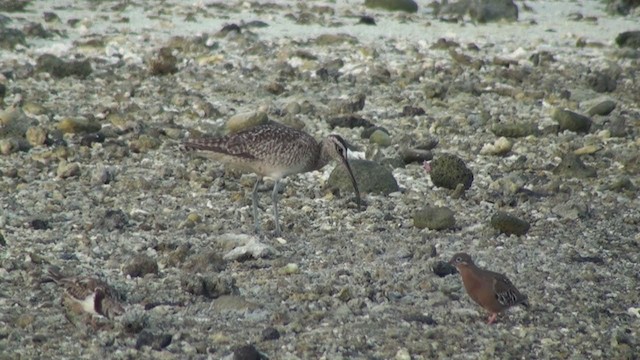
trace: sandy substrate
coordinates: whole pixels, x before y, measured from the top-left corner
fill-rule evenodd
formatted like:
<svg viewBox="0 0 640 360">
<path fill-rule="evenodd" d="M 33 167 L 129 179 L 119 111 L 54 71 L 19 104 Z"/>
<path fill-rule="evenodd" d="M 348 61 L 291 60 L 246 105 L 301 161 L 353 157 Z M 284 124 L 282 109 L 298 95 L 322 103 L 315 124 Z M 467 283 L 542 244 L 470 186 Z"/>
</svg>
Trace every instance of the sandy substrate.
<svg viewBox="0 0 640 360">
<path fill-rule="evenodd" d="M 270 359 L 473 359 L 477 358 L 576 359 L 637 359 L 640 352 L 640 199 L 640 91 L 637 50 L 619 49 L 614 40 L 620 32 L 636 29 L 638 19 L 607 15 L 599 1 L 533 1 L 517 23 L 478 24 L 441 22 L 424 9 L 409 15 L 367 10 L 358 2 L 181 2 L 55 1 L 33 1 L 24 12 L 9 13 L 9 26 L 21 29 L 30 22 L 41 23 L 50 37 L 27 37 L 28 47 L 0 51 L 0 68 L 6 88 L 2 117 L 7 120 L 11 105 L 21 99 L 22 121 L 48 137 L 47 143 L 0 155 L 0 358 L 233 358 L 253 358 L 248 349 L 243 357 L 237 349 L 248 344 Z M 401 189 L 389 195 L 363 194 L 367 207 L 359 213 L 348 197 L 324 189 L 331 168 L 287 178 L 280 197 L 283 238 L 268 236 L 273 228 L 269 182 L 261 193 L 261 223 L 267 236 L 254 236 L 250 194 L 255 176 L 234 174 L 217 163 L 182 154 L 177 145 L 189 132 L 220 133 L 230 116 L 264 109 L 271 120 L 301 124 L 318 139 L 335 131 L 360 148 L 359 154 L 390 165 Z M 486 313 L 466 296 L 458 275 L 437 276 L 432 268 L 460 250 L 472 254 L 479 265 L 505 273 L 529 299 L 532 308 L 509 310 L 492 326 L 485 324 Z M 127 311 L 115 320 L 72 318 L 60 304 L 62 289 L 45 279 L 46 269 L 54 264 L 70 275 L 94 275 L 111 284 Z M 474 173 L 474 183 L 462 197 L 435 186 L 420 163 L 398 166 L 402 145 L 413 146 L 436 138 L 435 154 L 456 154 Z M 384 148 L 361 138 L 362 128 L 330 128 L 326 121 L 340 115 L 335 102 L 364 94 L 367 102 L 358 115 L 387 130 L 393 144 Z M 33 70 L 41 54 L 52 54 L 66 61 L 89 59 L 93 70 L 86 78 L 53 76 Z M 566 108 L 582 115 L 607 99 L 616 105 L 609 115 L 592 115 L 588 132 L 558 131 L 553 109 Z M 427 205 L 448 207 L 455 213 L 456 227 L 441 231 L 414 228 L 413 213 Z M 504 153 L 480 150 L 499 139 L 493 130 L 497 124 L 534 125 L 535 133 L 507 139 L 511 149 Z M 523 237 L 500 234 L 489 223 L 498 210 L 526 220 L 532 227 Z M 58 125 L 68 119 L 97 121 L 105 140 L 86 147 L 90 135 L 79 131 L 62 135 Z M 575 172 L 554 170 L 567 154 L 577 151 L 596 177 L 579 177 Z M 176 58 L 176 73 L 152 75 L 149 64 L 165 46 Z M 258 20 L 269 26 L 246 26 L 239 32 L 221 33 L 222 26 Z M 256 254 L 236 257 L 229 253 L 247 244 Z M 460 44 L 451 51 L 434 46 L 440 38 Z M 374 16 L 377 26 L 356 25 L 363 14 Z M 425 115 L 402 115 L 405 106 L 423 108 Z M 599 82 L 613 81 L 615 89 L 597 93 Z M 44 22 L 43 13 L 54 12 L 61 21 Z"/>
</svg>

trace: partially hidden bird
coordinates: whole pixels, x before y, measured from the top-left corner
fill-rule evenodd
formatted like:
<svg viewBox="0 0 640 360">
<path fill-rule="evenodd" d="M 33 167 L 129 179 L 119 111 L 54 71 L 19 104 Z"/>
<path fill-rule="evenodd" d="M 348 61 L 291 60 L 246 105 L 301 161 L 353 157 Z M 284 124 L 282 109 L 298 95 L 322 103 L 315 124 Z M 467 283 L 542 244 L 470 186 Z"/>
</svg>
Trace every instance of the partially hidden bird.
<svg viewBox="0 0 640 360">
<path fill-rule="evenodd" d="M 252 192 L 252 206 L 255 230 L 259 233 L 260 229 L 257 213 L 258 205 L 258 187 L 265 177 L 271 178 L 275 181 L 272 192 L 273 212 L 276 236 L 282 233 L 279 221 L 278 198 L 278 184 L 281 179 L 289 175 L 322 169 L 331 160 L 335 160 L 346 169 L 353 186 L 359 209 L 361 205 L 360 194 L 357 183 L 348 160 L 348 144 L 341 136 L 334 134 L 329 135 L 320 142 L 307 133 L 276 122 L 269 123 L 253 127 L 220 137 L 187 138 L 183 143 L 183 148 L 187 150 L 196 150 L 201 154 L 220 162 L 247 172 L 255 173 L 258 177 Z"/>
<path fill-rule="evenodd" d="M 494 323 L 499 313 L 515 305 L 522 305 L 527 308 L 529 304 L 527 297 L 521 293 L 505 275 L 477 267 L 469 254 L 463 253 L 457 253 L 451 259 L 449 263 L 457 268 L 461 275 L 463 284 L 468 295 L 477 303 L 489 312 L 488 324 Z"/>
</svg>

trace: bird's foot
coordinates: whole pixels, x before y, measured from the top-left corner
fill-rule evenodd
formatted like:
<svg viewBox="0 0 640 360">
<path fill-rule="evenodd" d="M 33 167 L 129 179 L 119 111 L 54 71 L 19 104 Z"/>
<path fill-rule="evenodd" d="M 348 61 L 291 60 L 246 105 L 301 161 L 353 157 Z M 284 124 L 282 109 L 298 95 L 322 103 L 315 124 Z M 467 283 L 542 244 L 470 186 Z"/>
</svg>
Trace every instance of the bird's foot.
<svg viewBox="0 0 640 360">
<path fill-rule="evenodd" d="M 498 313 L 493 313 L 488 319 L 487 324 L 489 325 L 494 323 L 497 318 Z"/>
</svg>

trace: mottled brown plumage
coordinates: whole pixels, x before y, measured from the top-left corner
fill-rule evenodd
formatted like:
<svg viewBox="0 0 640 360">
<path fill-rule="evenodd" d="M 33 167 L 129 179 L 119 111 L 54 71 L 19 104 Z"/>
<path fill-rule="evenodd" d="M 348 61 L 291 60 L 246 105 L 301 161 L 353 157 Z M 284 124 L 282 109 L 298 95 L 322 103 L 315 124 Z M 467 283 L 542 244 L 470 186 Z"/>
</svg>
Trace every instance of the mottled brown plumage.
<svg viewBox="0 0 640 360">
<path fill-rule="evenodd" d="M 339 135 L 330 135 L 319 143 L 310 135 L 302 131 L 288 127 L 278 123 L 272 122 L 267 124 L 254 127 L 218 138 L 187 139 L 183 144 L 186 149 L 201 151 L 205 155 L 223 163 L 228 164 L 243 171 L 256 173 L 258 177 L 252 193 L 253 214 L 256 232 L 259 228 L 257 214 L 257 189 L 263 177 L 269 177 L 275 180 L 272 196 L 274 207 L 274 220 L 277 234 L 281 233 L 278 217 L 277 188 L 279 180 L 289 175 L 317 170 L 322 168 L 332 159 L 337 161 L 345 167 L 351 178 L 359 207 L 361 197 L 347 158 L 347 143 Z"/>
<path fill-rule="evenodd" d="M 471 257 L 465 253 L 457 253 L 451 258 L 450 263 L 456 267 L 461 275 L 464 287 L 471 298 L 477 303 L 491 313 L 487 323 L 491 324 L 495 321 L 499 313 L 513 306 L 518 305 L 528 306 L 527 297 L 519 292 L 518 290 L 507 277 L 499 273 L 479 268 L 474 263 Z"/>
<path fill-rule="evenodd" d="M 86 276 L 82 277 L 67 277 L 63 276 L 58 268 L 51 266 L 48 270 L 48 277 L 59 285 L 64 289 L 64 293 L 62 303 L 73 312 L 77 313 L 84 312 L 93 315 L 102 316 L 111 319 L 124 313 L 124 310 L 115 291 L 106 283 L 98 278 Z"/>
</svg>

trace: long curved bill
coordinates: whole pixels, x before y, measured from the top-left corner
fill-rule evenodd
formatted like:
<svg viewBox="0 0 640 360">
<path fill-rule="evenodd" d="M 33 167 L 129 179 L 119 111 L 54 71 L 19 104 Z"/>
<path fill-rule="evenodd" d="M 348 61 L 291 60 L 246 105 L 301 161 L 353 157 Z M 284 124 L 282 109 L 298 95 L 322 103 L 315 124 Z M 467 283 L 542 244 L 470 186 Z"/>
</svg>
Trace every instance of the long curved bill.
<svg viewBox="0 0 640 360">
<path fill-rule="evenodd" d="M 353 174 L 352 170 L 348 161 L 345 157 L 344 159 L 343 157 L 342 162 L 345 168 L 346 168 L 352 182 L 353 187 L 356 195 L 356 199 L 358 207 L 358 210 L 361 210 L 361 199 L 360 194 L 356 180 Z"/>
</svg>

